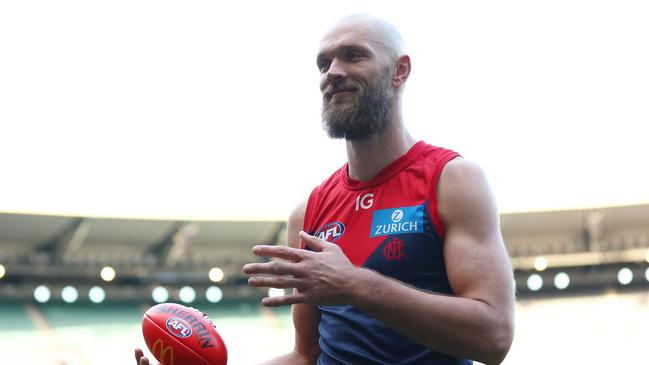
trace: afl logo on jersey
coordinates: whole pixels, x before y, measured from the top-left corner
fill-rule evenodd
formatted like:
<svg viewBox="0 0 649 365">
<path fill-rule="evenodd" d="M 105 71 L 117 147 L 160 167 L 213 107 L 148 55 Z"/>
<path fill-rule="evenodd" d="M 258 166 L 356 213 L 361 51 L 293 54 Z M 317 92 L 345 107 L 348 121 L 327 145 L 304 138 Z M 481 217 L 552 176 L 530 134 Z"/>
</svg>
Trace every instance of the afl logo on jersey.
<svg viewBox="0 0 649 365">
<path fill-rule="evenodd" d="M 329 223 L 325 225 L 318 229 L 314 235 L 319 238 L 330 242 L 334 242 L 342 236 L 344 232 L 345 228 L 343 223 L 339 222 L 332 222 L 334 223 Z"/>
</svg>

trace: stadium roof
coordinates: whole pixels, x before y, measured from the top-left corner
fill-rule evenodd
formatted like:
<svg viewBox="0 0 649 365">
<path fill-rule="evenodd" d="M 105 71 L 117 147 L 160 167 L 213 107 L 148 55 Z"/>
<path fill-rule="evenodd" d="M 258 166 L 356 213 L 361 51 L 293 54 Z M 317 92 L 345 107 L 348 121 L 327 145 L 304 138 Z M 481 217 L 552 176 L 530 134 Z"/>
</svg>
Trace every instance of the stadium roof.
<svg viewBox="0 0 649 365">
<path fill-rule="evenodd" d="M 136 285 L 152 285 L 156 283 L 175 285 L 187 284 L 210 285 L 207 272 L 214 267 L 222 269 L 226 278 L 223 284 L 242 285 L 248 280 L 241 270 L 244 264 L 258 259 L 250 253 L 254 244 L 284 244 L 286 232 L 286 221 L 200 221 L 133 219 L 36 215 L 30 214 L 0 213 L 0 263 L 11 268 L 12 277 L 15 283 L 47 280 L 48 282 L 91 281 L 98 279 L 98 268 L 108 265 L 115 267 L 122 281 Z M 542 256 L 550 268 L 563 269 L 644 263 L 649 254 L 649 204 L 642 205 L 536 212 L 501 214 L 501 225 L 504 238 L 515 272 L 524 273 L 536 270 L 537 260 Z"/>
</svg>

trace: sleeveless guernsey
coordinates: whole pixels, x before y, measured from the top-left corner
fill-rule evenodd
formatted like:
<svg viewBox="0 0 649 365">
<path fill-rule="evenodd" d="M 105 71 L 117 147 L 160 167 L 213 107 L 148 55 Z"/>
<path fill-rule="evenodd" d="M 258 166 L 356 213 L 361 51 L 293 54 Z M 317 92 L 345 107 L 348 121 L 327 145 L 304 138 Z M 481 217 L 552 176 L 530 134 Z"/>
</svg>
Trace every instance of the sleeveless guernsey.
<svg viewBox="0 0 649 365">
<path fill-rule="evenodd" d="M 361 182 L 349 178 L 346 164 L 313 190 L 309 198 L 305 214 L 304 231 L 337 244 L 355 266 L 368 268 L 418 288 L 439 293 L 453 294 L 449 284 L 444 262 L 444 228 L 437 211 L 436 185 L 445 163 L 460 155 L 455 152 L 419 141 L 404 155 L 385 168 L 369 181 Z M 382 364 L 388 365 L 403 364 L 417 365 L 472 364 L 470 360 L 458 359 L 432 350 L 411 340 L 348 304 L 340 306 L 320 306 L 321 316 L 319 327 L 321 355 L 318 360 L 318 365 L 341 364 L 349 365 Z"/>
</svg>

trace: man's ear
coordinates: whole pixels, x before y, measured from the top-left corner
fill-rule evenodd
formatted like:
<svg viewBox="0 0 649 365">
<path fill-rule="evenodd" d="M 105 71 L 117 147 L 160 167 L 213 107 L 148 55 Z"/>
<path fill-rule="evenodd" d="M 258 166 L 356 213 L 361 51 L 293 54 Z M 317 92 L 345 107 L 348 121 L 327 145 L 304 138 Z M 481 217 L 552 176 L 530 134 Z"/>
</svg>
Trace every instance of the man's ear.
<svg viewBox="0 0 649 365">
<path fill-rule="evenodd" d="M 392 83 L 394 87 L 399 87 L 405 83 L 409 76 L 411 70 L 411 66 L 410 57 L 407 55 L 403 55 L 399 57 L 396 68 Z"/>
</svg>

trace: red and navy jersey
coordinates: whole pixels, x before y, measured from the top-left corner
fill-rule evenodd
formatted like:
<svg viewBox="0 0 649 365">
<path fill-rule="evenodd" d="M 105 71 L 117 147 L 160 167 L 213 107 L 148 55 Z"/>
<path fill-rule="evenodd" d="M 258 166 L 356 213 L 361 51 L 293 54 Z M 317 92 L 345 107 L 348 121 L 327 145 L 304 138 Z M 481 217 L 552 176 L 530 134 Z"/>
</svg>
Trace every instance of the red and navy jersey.
<svg viewBox="0 0 649 365">
<path fill-rule="evenodd" d="M 367 268 L 421 289 L 446 294 L 453 294 L 448 280 L 444 262 L 444 227 L 437 211 L 436 186 L 442 170 L 446 163 L 459 155 L 455 152 L 419 141 L 405 154 L 385 168 L 369 181 L 363 182 L 349 179 L 347 163 L 312 191 L 305 212 L 304 230 L 323 239 L 338 244 L 354 266 Z M 320 306 L 321 316 L 319 327 L 321 354 L 317 364 L 323 365 L 336 364 L 472 364 L 469 360 L 459 359 L 434 351 L 401 335 L 381 322 L 349 305 L 336 306 Z"/>
</svg>

